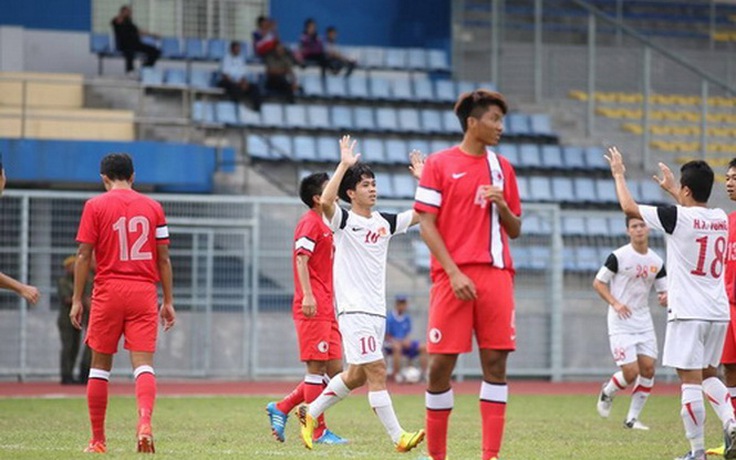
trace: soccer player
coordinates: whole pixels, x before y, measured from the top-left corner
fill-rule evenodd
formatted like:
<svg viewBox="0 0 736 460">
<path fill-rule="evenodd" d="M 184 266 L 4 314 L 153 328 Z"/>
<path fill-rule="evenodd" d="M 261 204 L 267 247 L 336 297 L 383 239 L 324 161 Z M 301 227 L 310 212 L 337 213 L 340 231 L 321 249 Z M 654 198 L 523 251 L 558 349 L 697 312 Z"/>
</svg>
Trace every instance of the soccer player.
<svg viewBox="0 0 736 460">
<path fill-rule="evenodd" d="M 627 428 L 645 430 L 650 429 L 639 421 L 639 416 L 648 398 L 654 383 L 655 364 L 657 357 L 657 341 L 648 302 L 649 293 L 653 286 L 658 293 L 659 304 L 666 307 L 666 274 L 663 261 L 648 245 L 649 228 L 642 219 L 626 217 L 626 226 L 631 242 L 613 251 L 598 272 L 593 282 L 593 288 L 609 306 L 607 319 L 610 347 L 614 360 L 621 370 L 615 373 L 603 386 L 597 402 L 598 413 L 606 419 L 610 414 L 613 398 L 616 392 L 635 382 L 629 409 L 623 425 Z"/>
<path fill-rule="evenodd" d="M 408 452 L 424 439 L 424 430 L 409 432 L 403 430 L 394 411 L 391 399 L 386 387 L 386 364 L 383 354 L 386 320 L 385 285 L 388 245 L 392 236 L 405 233 L 410 226 L 418 222 L 417 216 L 410 210 L 397 214 L 381 213 L 373 210 L 377 196 L 375 176 L 366 164 L 358 162 L 360 154 L 354 154 L 355 144 L 348 135 L 340 140 L 341 160 L 321 197 L 323 212 L 335 234 L 335 253 L 334 272 L 336 307 L 348 369 L 331 379 L 324 391 L 308 407 L 304 405 L 299 408 L 302 439 L 309 450 L 313 447 L 313 432 L 317 425 L 317 418 L 326 410 L 343 399 L 353 390 L 367 384 L 369 402 L 399 452 Z M 412 152 L 410 170 L 418 179 L 423 166 L 423 157 L 417 152 Z M 341 208 L 335 203 L 338 196 L 352 206 L 349 211 Z"/>
<path fill-rule="evenodd" d="M 707 207 L 714 180 L 714 173 L 705 161 L 689 161 L 681 167 L 680 186 L 675 185 L 674 176 L 667 166 L 659 163 L 663 178 L 656 177 L 661 187 L 677 197 L 678 206 L 647 206 L 637 204 L 626 187 L 624 159 L 616 147 L 610 147 L 607 155 L 621 208 L 627 216 L 644 220 L 650 227 L 664 232 L 667 250 L 668 323 L 663 353 L 663 365 L 675 368 L 681 383 L 681 416 L 690 445 L 690 451 L 677 460 L 705 460 L 704 433 L 705 411 L 703 393 L 706 394 L 722 423 L 726 442 L 724 457 L 728 459 L 736 458 L 736 423 L 727 388 L 716 376 L 716 367 L 720 361 L 729 320 L 728 302 L 723 277 L 728 231 L 728 218 L 723 210 Z"/>
<path fill-rule="evenodd" d="M 513 286 L 514 270 L 508 243 L 509 238 L 517 238 L 521 232 L 521 205 L 514 168 L 507 159 L 491 151 L 487 147 L 497 145 L 503 132 L 503 120 L 508 108 L 505 99 L 499 92 L 477 90 L 460 96 L 453 109 L 464 133 L 462 142 L 457 146 L 435 153 L 428 158 L 415 198 L 415 209 L 420 215 L 421 234 L 432 255 L 430 273 L 432 281 L 428 326 L 429 373 L 426 396 L 426 424 L 428 453 L 432 460 L 445 460 L 447 453 L 447 436 L 449 419 L 454 403 L 451 376 L 459 354 L 471 351 L 473 332 L 478 342 L 483 378 L 480 390 L 480 408 L 482 423 L 482 460 L 496 459 L 501 448 L 508 392 L 506 380 L 506 365 L 508 354 L 515 349 L 515 335 Z"/>
<path fill-rule="evenodd" d="M 299 341 L 300 358 L 306 365 L 307 371 L 303 380 L 290 394 L 280 401 L 268 403 L 266 410 L 269 416 L 272 432 L 276 439 L 283 443 L 285 439 L 284 430 L 290 410 L 303 402 L 311 403 L 324 389 L 324 376 L 330 378 L 342 371 L 342 360 L 341 337 L 334 310 L 333 299 L 333 232 L 325 223 L 322 216 L 321 195 L 329 178 L 326 173 L 315 173 L 304 178 L 300 185 L 300 199 L 310 208 L 299 220 L 294 233 L 294 248 L 293 259 L 294 285 L 293 316 Z M 321 416 L 313 435 L 314 442 L 325 444 L 343 444 L 348 441 L 328 430 Z"/>
<path fill-rule="evenodd" d="M 40 297 L 40 293 L 36 287 L 22 283 L 7 275 L 0 272 L 0 289 L 5 289 L 12 290 L 32 304 L 36 304 Z M 2 196 L 6 183 L 6 178 L 4 169 L 2 163 L 2 158 L 0 155 L 0 196 Z"/>
<path fill-rule="evenodd" d="M 169 234 L 162 206 L 157 202 L 133 190 L 134 174 L 133 163 L 129 155 L 116 153 L 105 156 L 101 161 L 100 172 L 107 193 L 92 198 L 85 203 L 76 239 L 79 244 L 75 269 L 74 289 L 70 317 L 74 327 L 81 328 L 84 289 L 92 255 L 96 258 L 97 266 L 86 342 L 92 350 L 92 359 L 87 388 L 87 400 L 93 437 L 84 452 L 106 453 L 105 420 L 108 397 L 108 383 L 113 361 L 121 336 L 125 337 L 124 347 L 129 350 L 134 375 L 138 413 L 137 452 L 150 453 L 155 452 L 151 426 L 151 420 L 156 394 L 156 381 L 153 366 L 159 319 L 157 285 L 160 280 L 163 290 L 163 302 L 159 313 L 165 332 L 175 324 L 172 272 L 168 246 Z"/>
</svg>

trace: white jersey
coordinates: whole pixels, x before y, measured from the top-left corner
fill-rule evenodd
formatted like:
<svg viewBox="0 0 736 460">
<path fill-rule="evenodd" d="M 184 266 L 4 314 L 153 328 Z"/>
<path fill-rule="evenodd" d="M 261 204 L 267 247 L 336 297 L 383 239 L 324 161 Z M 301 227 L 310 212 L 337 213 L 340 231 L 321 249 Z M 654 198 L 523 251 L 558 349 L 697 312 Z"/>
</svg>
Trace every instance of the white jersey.
<svg viewBox="0 0 736 460">
<path fill-rule="evenodd" d="M 386 267 L 389 241 L 394 235 L 405 233 L 411 224 L 413 211 L 409 210 L 398 214 L 381 213 L 374 211 L 369 218 L 341 208 L 337 207 L 329 226 L 334 231 L 335 251 L 333 268 L 335 301 L 338 315 L 347 312 L 357 312 L 386 317 L 385 289 Z"/>
<path fill-rule="evenodd" d="M 661 206 L 657 207 L 640 205 L 639 209 L 643 219 L 651 227 L 665 232 L 667 256 L 666 268 L 668 276 L 668 321 L 683 319 L 711 321 L 729 321 L 729 305 L 726 293 L 723 275 L 728 234 L 728 217 L 723 210 L 716 208 L 671 206 Z"/>
<path fill-rule="evenodd" d="M 612 296 L 631 310 L 632 314 L 629 318 L 624 319 L 620 318 L 613 307 L 609 305 L 607 320 L 609 335 L 625 333 L 630 334 L 647 332 L 654 329 L 652 318 L 648 303 L 650 291 L 653 285 L 658 293 L 666 290 L 666 272 L 663 261 L 655 252 L 650 249 L 644 254 L 637 252 L 630 243 L 617 249 L 611 253 L 596 275 L 596 279 L 610 285 L 610 291 Z"/>
</svg>

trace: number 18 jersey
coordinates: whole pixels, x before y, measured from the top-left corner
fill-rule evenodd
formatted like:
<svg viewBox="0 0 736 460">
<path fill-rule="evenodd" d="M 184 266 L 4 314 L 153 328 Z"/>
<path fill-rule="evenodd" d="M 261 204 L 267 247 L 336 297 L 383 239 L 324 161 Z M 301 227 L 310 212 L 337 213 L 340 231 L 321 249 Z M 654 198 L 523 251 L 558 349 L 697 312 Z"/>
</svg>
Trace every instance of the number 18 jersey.
<svg viewBox="0 0 736 460">
<path fill-rule="evenodd" d="M 666 267 L 668 282 L 668 321 L 683 319 L 711 321 L 729 321 L 729 308 L 723 276 L 728 235 L 728 218 L 723 210 L 716 208 L 672 206 L 662 206 L 658 207 L 639 205 L 640 212 L 645 222 L 652 228 L 664 231 L 666 243 Z"/>
</svg>

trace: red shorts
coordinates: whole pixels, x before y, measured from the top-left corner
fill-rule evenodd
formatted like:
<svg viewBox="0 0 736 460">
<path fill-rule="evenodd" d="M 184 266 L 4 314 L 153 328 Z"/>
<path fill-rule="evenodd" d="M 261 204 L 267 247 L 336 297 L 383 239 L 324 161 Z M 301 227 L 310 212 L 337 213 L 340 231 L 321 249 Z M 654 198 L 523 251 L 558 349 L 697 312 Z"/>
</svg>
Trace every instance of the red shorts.
<svg viewBox="0 0 736 460">
<path fill-rule="evenodd" d="M 474 331 L 480 349 L 515 350 L 515 327 L 513 287 L 513 276 L 511 272 L 486 265 L 466 265 L 459 269 L 475 283 L 477 298 L 471 301 L 461 301 L 455 295 L 448 277 L 444 272 L 435 277 L 430 293 L 430 304 L 427 337 L 427 349 L 428 353 L 454 354 L 472 351 L 472 337 Z"/>
<path fill-rule="evenodd" d="M 309 319 L 295 319 L 296 330 L 299 344 L 300 356 L 300 360 L 304 362 L 309 361 L 327 361 L 331 360 L 342 359 L 341 338 L 341 334 L 336 320 Z"/>
<path fill-rule="evenodd" d="M 730 304 L 731 312 L 731 319 L 727 330 L 721 361 L 722 364 L 736 364 L 736 317 L 734 317 L 734 305 Z"/>
<path fill-rule="evenodd" d="M 92 297 L 91 308 L 87 337 L 85 341 L 92 350 L 102 353 L 112 354 L 116 352 L 121 336 L 125 337 L 124 348 L 131 351 L 148 352 L 155 352 L 158 327 L 158 298 L 156 286 L 149 282 L 122 280 L 107 280 L 101 284 L 95 283 Z"/>
</svg>

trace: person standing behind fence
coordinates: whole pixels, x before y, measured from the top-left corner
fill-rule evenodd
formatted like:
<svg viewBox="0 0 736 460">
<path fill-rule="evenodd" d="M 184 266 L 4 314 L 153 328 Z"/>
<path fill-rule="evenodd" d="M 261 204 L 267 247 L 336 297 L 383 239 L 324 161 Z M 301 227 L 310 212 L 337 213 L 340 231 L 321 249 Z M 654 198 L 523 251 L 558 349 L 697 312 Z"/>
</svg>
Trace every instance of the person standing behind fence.
<svg viewBox="0 0 736 460">
<path fill-rule="evenodd" d="M 7 275 L 1 272 L 0 273 L 0 289 L 7 289 L 13 291 L 32 304 L 37 303 L 40 297 L 40 293 L 36 287 L 22 283 Z M 2 158 L 0 155 L 0 195 L 1 197 L 7 181 L 2 162 Z"/>
<path fill-rule="evenodd" d="M 471 352 L 473 331 L 477 339 L 483 376 L 479 401 L 482 424 L 482 460 L 496 459 L 501 448 L 508 395 L 506 368 L 508 354 L 515 349 L 514 269 L 508 241 L 521 235 L 521 204 L 514 168 L 508 160 L 487 149 L 500 141 L 507 104 L 500 92 L 477 90 L 460 96 L 454 108 L 464 134 L 461 145 L 430 155 L 416 193 L 414 209 L 419 213 L 421 234 L 432 255 L 431 266 L 432 287 L 430 294 L 427 349 L 430 357 L 426 398 L 426 424 L 428 453 L 432 460 L 445 460 L 447 453 L 447 435 L 450 415 L 454 405 L 451 377 L 459 354 Z"/>
<path fill-rule="evenodd" d="M 153 364 L 158 328 L 158 298 L 156 285 L 160 280 L 163 291 L 163 302 L 159 313 L 165 332 L 175 324 L 172 271 L 169 253 L 169 234 L 163 209 L 160 203 L 133 190 L 134 175 L 133 162 L 128 154 L 108 154 L 101 160 L 100 173 L 107 192 L 88 200 L 84 206 L 76 239 L 79 244 L 74 275 L 74 291 L 70 316 L 75 327 L 81 328 L 84 291 L 93 252 L 97 263 L 88 332 L 86 342 L 92 349 L 92 363 L 87 386 L 87 400 L 93 437 L 84 452 L 106 453 L 105 419 L 108 397 L 108 383 L 113 361 L 121 336 L 125 337 L 124 347 L 129 350 L 135 381 L 135 390 L 138 410 L 137 451 L 147 453 L 155 452 L 151 424 L 151 420 L 156 394 L 156 382 Z"/>
<path fill-rule="evenodd" d="M 73 373 L 79 350 L 81 331 L 73 326 L 70 319 L 74 282 L 74 266 L 76 257 L 72 255 L 63 260 L 64 275 L 59 278 L 57 284 L 60 306 L 57 321 L 62 346 L 60 356 L 61 384 L 86 383 L 89 372 L 91 357 L 91 350 L 85 344 L 80 364 L 79 377 L 75 379 Z M 92 282 L 91 277 L 86 285 L 83 300 L 84 311 L 82 324 L 85 328 L 88 323 Z"/>
<path fill-rule="evenodd" d="M 148 67 L 154 66 L 162 52 L 156 47 L 146 44 L 141 41 L 141 35 L 158 38 L 157 35 L 138 28 L 132 21 L 132 7 L 125 5 L 120 8 L 118 15 L 111 20 L 111 25 L 114 31 L 116 47 L 123 55 L 125 59 L 125 69 L 126 73 L 131 73 L 134 69 L 133 61 L 136 53 L 142 53 L 147 56 L 142 65 Z"/>
</svg>

